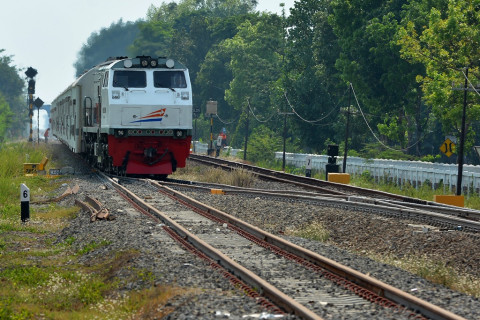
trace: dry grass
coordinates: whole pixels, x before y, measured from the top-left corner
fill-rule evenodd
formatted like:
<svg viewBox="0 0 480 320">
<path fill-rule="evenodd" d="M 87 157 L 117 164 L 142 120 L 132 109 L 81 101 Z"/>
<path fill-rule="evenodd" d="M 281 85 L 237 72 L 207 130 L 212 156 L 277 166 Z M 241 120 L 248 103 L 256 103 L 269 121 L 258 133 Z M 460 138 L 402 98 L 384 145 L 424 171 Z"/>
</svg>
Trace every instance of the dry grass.
<svg viewBox="0 0 480 320">
<path fill-rule="evenodd" d="M 400 258 L 390 255 L 385 255 L 370 253 L 369 257 L 377 261 L 391 265 L 415 274 L 432 282 L 443 285 L 456 291 L 465 293 L 480 298 L 480 279 L 467 275 L 461 275 L 453 268 L 446 265 L 442 262 L 439 262 L 426 255 L 420 256 L 407 256 Z"/>
<path fill-rule="evenodd" d="M 330 236 L 329 231 L 319 222 L 313 222 L 313 223 L 294 229 L 287 230 L 286 233 L 287 235 L 292 236 L 301 237 L 306 239 L 324 242 L 328 240 Z"/>
<path fill-rule="evenodd" d="M 211 183 L 216 183 L 229 185 L 243 187 L 251 187 L 255 180 L 255 174 L 243 169 L 235 169 L 231 171 L 222 170 L 224 169 L 202 166 L 196 166 L 191 164 L 186 167 L 178 170 L 172 176 L 172 178 Z"/>
</svg>

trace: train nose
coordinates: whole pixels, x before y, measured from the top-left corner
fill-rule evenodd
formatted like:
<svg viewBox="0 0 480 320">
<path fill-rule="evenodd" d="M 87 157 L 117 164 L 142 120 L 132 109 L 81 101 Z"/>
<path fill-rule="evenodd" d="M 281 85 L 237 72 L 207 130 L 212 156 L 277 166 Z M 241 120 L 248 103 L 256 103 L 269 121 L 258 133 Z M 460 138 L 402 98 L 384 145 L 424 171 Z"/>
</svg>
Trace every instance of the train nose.
<svg viewBox="0 0 480 320">
<path fill-rule="evenodd" d="M 150 158 L 150 159 L 155 157 L 157 154 L 157 150 L 155 148 L 152 147 L 144 149 L 144 155 L 146 158 Z"/>
</svg>

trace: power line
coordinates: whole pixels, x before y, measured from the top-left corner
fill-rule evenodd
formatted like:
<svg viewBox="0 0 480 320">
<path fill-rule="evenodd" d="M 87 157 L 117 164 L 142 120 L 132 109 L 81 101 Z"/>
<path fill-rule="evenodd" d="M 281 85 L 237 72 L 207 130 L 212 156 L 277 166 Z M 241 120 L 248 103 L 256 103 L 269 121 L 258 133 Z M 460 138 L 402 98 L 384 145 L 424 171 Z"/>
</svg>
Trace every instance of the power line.
<svg viewBox="0 0 480 320">
<path fill-rule="evenodd" d="M 261 120 L 256 116 L 251 107 L 250 104 L 249 100 L 247 100 L 248 102 L 248 106 L 250 111 L 256 120 L 261 123 L 265 123 L 271 120 L 274 116 L 278 114 L 278 111 L 277 113 L 273 113 L 269 118 L 265 120 Z"/>
<path fill-rule="evenodd" d="M 368 122 L 366 118 L 362 109 L 361 108 L 354 89 L 352 84 L 350 83 L 351 88 L 354 95 L 355 100 L 363 118 L 367 126 L 374 137 L 381 145 L 388 149 L 396 151 L 406 151 L 418 144 L 418 143 L 424 139 L 429 132 L 427 131 L 424 135 L 424 136 L 419 139 L 414 143 L 410 145 L 403 149 L 396 149 L 388 146 L 381 141 L 373 131 Z"/>
<path fill-rule="evenodd" d="M 314 124 L 325 119 L 333 112 L 339 108 L 340 102 L 338 102 L 336 106 L 329 112 L 323 117 L 319 119 L 315 120 L 308 120 L 304 118 L 299 114 L 298 114 L 294 108 L 291 104 L 286 94 L 286 91 L 284 91 L 284 96 L 288 104 L 292 110 L 294 114 L 298 117 L 303 121 L 312 124 Z M 347 89 L 339 100 L 344 97 L 346 93 L 349 89 L 347 88 Z M 330 125 L 332 123 L 327 123 L 329 124 L 316 124 L 322 126 Z"/>
</svg>

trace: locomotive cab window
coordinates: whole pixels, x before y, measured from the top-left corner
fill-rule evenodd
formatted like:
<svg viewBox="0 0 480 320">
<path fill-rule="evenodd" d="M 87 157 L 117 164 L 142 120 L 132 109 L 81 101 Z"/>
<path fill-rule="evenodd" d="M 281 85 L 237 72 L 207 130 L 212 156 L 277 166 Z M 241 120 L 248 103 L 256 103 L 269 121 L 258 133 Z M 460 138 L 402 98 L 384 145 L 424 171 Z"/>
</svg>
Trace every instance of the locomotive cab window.
<svg viewBox="0 0 480 320">
<path fill-rule="evenodd" d="M 113 87 L 134 88 L 146 88 L 146 75 L 145 71 L 115 71 L 113 78 Z"/>
<path fill-rule="evenodd" d="M 154 86 L 157 88 L 186 88 L 187 86 L 185 77 L 184 72 L 180 71 L 154 71 Z"/>
</svg>

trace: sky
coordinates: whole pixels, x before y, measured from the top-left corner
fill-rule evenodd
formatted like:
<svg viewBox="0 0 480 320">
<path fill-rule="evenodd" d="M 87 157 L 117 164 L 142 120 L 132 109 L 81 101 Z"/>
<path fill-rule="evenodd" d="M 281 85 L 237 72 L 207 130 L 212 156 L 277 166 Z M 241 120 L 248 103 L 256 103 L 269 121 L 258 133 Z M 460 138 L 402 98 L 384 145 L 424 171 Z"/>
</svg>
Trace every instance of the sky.
<svg viewBox="0 0 480 320">
<path fill-rule="evenodd" d="M 26 77 L 23 72 L 29 67 L 34 67 L 38 72 L 36 79 L 36 91 L 35 98 L 39 97 L 48 105 L 69 85 L 75 80 L 75 70 L 73 66 L 77 59 L 78 53 L 91 34 L 111 25 L 121 19 L 126 22 L 145 18 L 150 5 L 160 6 L 163 1 L 153 0 L 137 0 L 133 1 L 117 0 L 83 0 L 79 1 L 65 0 L 2 0 L 0 7 L 0 49 L 6 49 L 1 55 L 13 56 L 13 64 L 22 70 L 21 77 Z M 257 10 L 281 14 L 280 2 L 285 3 L 285 11 L 287 15 L 295 0 L 258 0 Z"/>
</svg>

